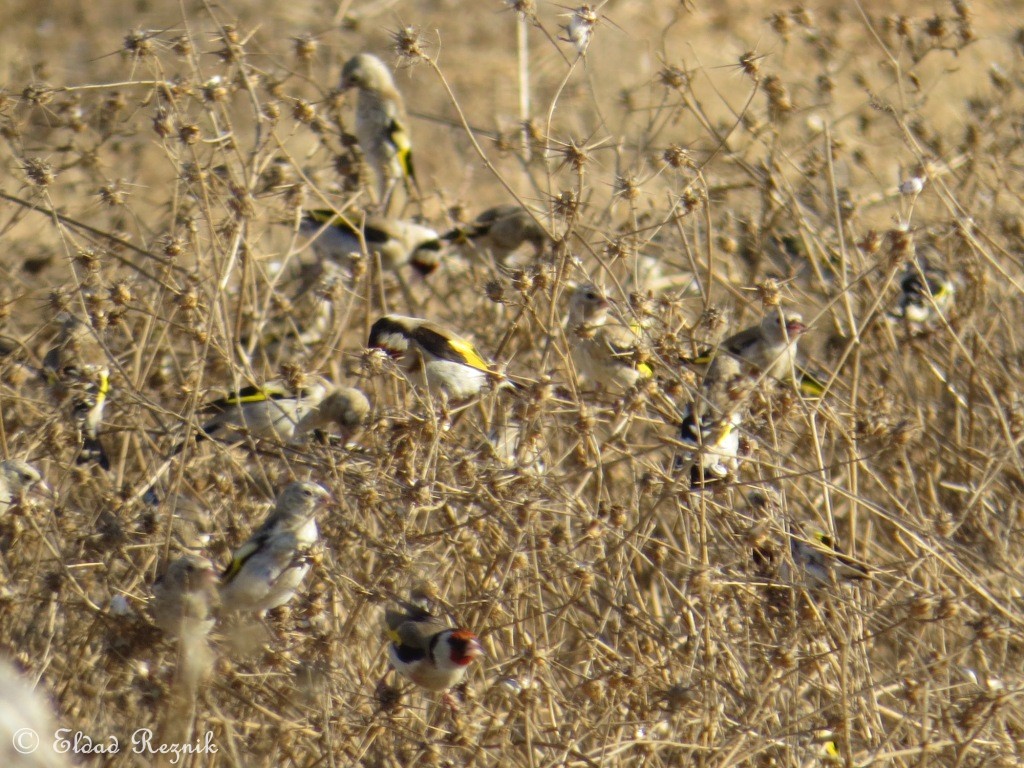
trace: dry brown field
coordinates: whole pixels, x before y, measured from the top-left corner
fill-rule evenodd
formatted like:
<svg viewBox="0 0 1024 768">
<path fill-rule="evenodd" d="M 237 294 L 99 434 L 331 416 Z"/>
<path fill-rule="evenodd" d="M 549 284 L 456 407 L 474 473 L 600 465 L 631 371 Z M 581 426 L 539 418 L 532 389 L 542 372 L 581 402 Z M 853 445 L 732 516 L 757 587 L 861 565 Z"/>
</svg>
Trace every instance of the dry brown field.
<svg viewBox="0 0 1024 768">
<path fill-rule="evenodd" d="M 121 745 L 119 755 L 64 755 L 74 764 L 225 766 L 612 768 L 686 766 L 1014 766 L 1024 763 L 1024 432 L 1022 302 L 1024 295 L 1024 34 L 1014 2 L 787 3 L 607 0 L 582 52 L 566 38 L 573 7 L 543 1 L 376 0 L 209 2 L 7 2 L 0 43 L 0 456 L 32 461 L 56 493 L 17 505 L 0 518 L 0 652 L 49 700 L 57 727 Z M 420 193 L 400 191 L 393 207 L 443 232 L 500 202 L 527 205 L 550 234 L 551 246 L 508 267 L 454 244 L 432 276 L 403 275 L 413 299 L 366 263 L 328 290 L 299 287 L 317 257 L 297 230 L 303 208 L 369 209 L 374 189 L 352 140 L 355 94 L 338 90 L 342 63 L 365 50 L 391 65 L 409 113 Z M 292 602 L 251 626 L 248 644 L 224 621 L 211 633 L 212 666 L 195 690 L 183 682 L 181 649 L 154 627 L 146 603 L 168 560 L 194 551 L 225 567 L 285 483 L 312 478 L 332 491 L 311 573 Z M 804 361 L 827 385 L 819 398 L 766 378 L 743 387 L 739 467 L 703 491 L 675 468 L 681 412 L 700 391 L 701 373 L 680 361 L 779 308 L 802 314 Z M 368 426 L 355 442 L 186 444 L 203 403 L 240 386 L 316 374 L 363 389 L 374 405 Z M 429 398 L 366 348 L 368 328 L 384 307 L 453 327 L 520 385 L 463 404 Z M 449 706 L 389 672 L 381 618 L 387 601 L 417 585 L 431 589 L 451 620 L 475 630 L 487 650 Z M 619 394 L 577 379 L 565 311 L 574 284 L 600 283 L 639 337 L 654 378 Z M 112 466 L 79 465 L 76 423 L 40 369 L 62 311 L 87 321 L 109 367 L 111 389 L 99 436 Z M 789 529 L 821 529 L 872 574 L 868 581 L 813 585 L 793 566 Z M 956 286 L 952 306 L 919 326 L 891 319 L 903 277 L 923 255 Z M 156 756 L 131 752 L 135 731 L 150 728 L 158 744 L 215 743 L 216 753 Z M 506 423 L 541 456 L 502 461 L 486 438 Z M 46 732 L 35 755 L 0 751 L 6 766 L 63 765 Z M 749 499 L 767 487 L 780 496 L 767 510 Z M 319 317 L 328 323 L 315 337 L 298 338 Z"/>
</svg>

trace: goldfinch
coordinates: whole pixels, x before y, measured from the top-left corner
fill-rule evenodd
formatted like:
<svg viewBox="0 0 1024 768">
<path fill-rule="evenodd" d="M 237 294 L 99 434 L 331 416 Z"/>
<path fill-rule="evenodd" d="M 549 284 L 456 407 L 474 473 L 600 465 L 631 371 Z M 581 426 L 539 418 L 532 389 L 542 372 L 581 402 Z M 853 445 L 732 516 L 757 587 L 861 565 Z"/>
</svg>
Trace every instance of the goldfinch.
<svg viewBox="0 0 1024 768">
<path fill-rule="evenodd" d="M 211 438 L 230 443 L 238 442 L 247 434 L 256 439 L 278 440 L 287 443 L 300 443 L 314 432 L 332 426 L 338 429 L 346 442 L 356 436 L 368 417 L 370 406 L 368 399 L 360 390 L 350 387 L 334 387 L 325 378 L 313 377 L 301 388 L 291 387 L 281 380 L 270 381 L 261 386 L 250 386 L 219 400 L 206 404 L 203 409 L 204 414 L 211 415 L 197 434 L 197 440 Z"/>
<path fill-rule="evenodd" d="M 740 434 L 738 428 L 742 418 L 738 410 L 720 418 L 706 411 L 700 418 L 692 407 L 684 412 L 679 439 L 684 445 L 685 457 L 676 457 L 676 470 L 682 470 L 689 466 L 691 487 L 698 487 L 722 480 L 738 468 L 738 455 L 740 444 Z"/>
<path fill-rule="evenodd" d="M 650 378 L 653 372 L 650 366 L 639 359 L 642 355 L 640 340 L 630 328 L 610 320 L 609 313 L 612 303 L 599 288 L 590 283 L 584 283 L 575 287 L 571 295 L 566 331 L 573 363 L 578 377 L 594 385 L 620 391 L 636 385 L 639 380 Z"/>
<path fill-rule="evenodd" d="M 403 99 L 396 88 L 390 71 L 380 59 L 370 53 L 360 53 L 347 61 L 342 69 L 341 90 L 359 89 L 355 123 L 355 134 L 362 153 L 378 179 L 378 198 L 381 203 L 387 201 L 396 183 L 406 181 L 416 182 L 412 156 L 412 146 Z"/>
<path fill-rule="evenodd" d="M 228 611 L 266 611 L 283 605 L 291 600 L 311 568 L 310 549 L 320 538 L 315 515 L 331 498 L 327 490 L 316 482 L 294 482 L 284 488 L 268 518 L 235 553 L 231 562 L 221 575 L 220 596 L 222 607 Z"/>
<path fill-rule="evenodd" d="M 26 462 L 19 460 L 5 460 L 0 462 L 0 517 L 6 514 L 10 508 L 21 503 L 26 494 L 38 488 L 52 494 L 49 488 L 43 480 L 40 472 L 34 467 Z"/>
<path fill-rule="evenodd" d="M 926 258 L 921 257 L 916 263 L 909 263 L 900 282 L 900 294 L 896 307 L 890 315 L 894 319 L 904 319 L 911 324 L 922 325 L 928 323 L 938 315 L 946 316 L 955 298 L 955 284 L 944 270 L 931 266 Z"/>
<path fill-rule="evenodd" d="M 798 525 L 791 524 L 789 532 L 791 554 L 796 567 L 813 586 L 817 587 L 851 583 L 871 579 L 871 574 L 868 568 L 842 552 L 831 536 L 821 530 L 814 530 L 807 536 Z"/>
<path fill-rule="evenodd" d="M 211 562 L 205 558 L 192 554 L 187 554 L 172 561 L 164 572 L 152 585 L 153 598 L 150 604 L 150 610 L 156 625 L 169 637 L 190 636 L 196 635 L 205 637 L 213 627 L 212 609 L 218 602 L 217 587 L 217 574 Z"/>
<path fill-rule="evenodd" d="M 724 355 L 717 365 L 708 368 L 692 402 L 688 403 L 683 411 L 679 437 L 683 445 L 683 454 L 676 458 L 674 468 L 678 471 L 689 468 L 691 486 L 696 487 L 723 479 L 738 468 L 738 455 L 740 444 L 739 426 L 745 413 L 742 370 L 739 359 Z"/>
<path fill-rule="evenodd" d="M 61 326 L 43 360 L 43 371 L 55 399 L 61 404 L 70 406 L 74 423 L 79 433 L 80 448 L 77 460 L 79 464 L 95 463 L 104 469 L 110 469 L 109 460 L 98 438 L 104 411 L 110 392 L 109 371 L 106 354 L 98 342 L 91 326 L 66 312 L 57 316 Z"/>
<path fill-rule="evenodd" d="M 462 682 L 470 665 L 483 654 L 483 649 L 476 635 L 467 629 L 452 627 L 444 620 L 435 616 L 423 605 L 400 601 L 398 607 L 387 609 L 385 615 L 386 632 L 390 642 L 388 649 L 389 660 L 397 673 L 419 686 L 431 691 L 446 691 Z"/>
<path fill-rule="evenodd" d="M 504 386 L 508 385 L 507 380 L 486 362 L 470 341 L 459 336 L 447 328 L 423 319 L 397 315 L 386 315 L 375 321 L 371 328 L 367 346 L 383 350 L 395 359 L 416 386 L 425 386 L 433 393 L 439 393 L 451 400 L 463 400 L 476 396 L 492 381 Z"/>
<path fill-rule="evenodd" d="M 519 205 L 500 205 L 484 211 L 470 224 L 452 229 L 441 237 L 445 240 L 456 243 L 469 242 L 481 252 L 490 252 L 498 264 L 504 264 L 508 257 L 527 243 L 531 246 L 535 257 L 540 255 L 549 241 L 549 236 L 531 213 Z"/>
<path fill-rule="evenodd" d="M 437 269 L 441 262 L 442 242 L 437 232 L 430 228 L 410 221 L 351 213 L 342 215 L 329 210 L 310 210 L 305 212 L 300 224 L 300 231 L 304 236 L 312 238 L 312 247 L 321 258 L 346 266 L 353 254 L 363 253 L 363 241 L 369 255 L 378 254 L 382 269 L 392 271 L 408 264 L 421 275 L 428 275 Z"/>
<path fill-rule="evenodd" d="M 781 311 L 768 313 L 758 325 L 750 327 L 727 338 L 711 353 L 710 370 L 722 364 L 723 355 L 735 357 L 753 369 L 753 373 L 766 375 L 782 381 L 792 381 L 794 376 L 798 339 L 807 329 L 800 316 L 795 314 L 785 315 Z M 705 362 L 705 358 L 698 358 L 695 362 Z"/>
<path fill-rule="evenodd" d="M 358 438 L 369 418 L 371 405 L 365 394 L 359 389 L 352 387 L 334 387 L 329 389 L 323 400 L 316 406 L 302 416 L 295 429 L 293 440 L 297 442 L 303 441 L 312 434 L 323 432 L 337 435 L 343 445 Z"/>
</svg>

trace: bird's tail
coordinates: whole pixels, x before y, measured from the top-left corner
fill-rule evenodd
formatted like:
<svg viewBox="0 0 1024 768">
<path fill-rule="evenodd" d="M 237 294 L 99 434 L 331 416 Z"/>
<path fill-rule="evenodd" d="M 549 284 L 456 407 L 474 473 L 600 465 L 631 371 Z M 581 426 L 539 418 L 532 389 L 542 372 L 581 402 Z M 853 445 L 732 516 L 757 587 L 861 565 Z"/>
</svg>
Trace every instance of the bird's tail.
<svg viewBox="0 0 1024 768">
<path fill-rule="evenodd" d="M 96 465 L 105 471 L 109 471 L 111 465 L 107 454 L 103 446 L 97 437 L 84 436 L 81 448 L 76 458 L 76 464 L 81 465 Z"/>
</svg>

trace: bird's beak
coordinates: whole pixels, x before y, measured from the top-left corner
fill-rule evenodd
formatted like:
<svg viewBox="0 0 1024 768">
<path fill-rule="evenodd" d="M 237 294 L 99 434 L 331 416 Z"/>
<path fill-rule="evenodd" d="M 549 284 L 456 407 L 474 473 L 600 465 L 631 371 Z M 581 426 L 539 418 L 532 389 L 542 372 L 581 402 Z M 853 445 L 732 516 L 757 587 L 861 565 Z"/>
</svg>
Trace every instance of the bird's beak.
<svg viewBox="0 0 1024 768">
<path fill-rule="evenodd" d="M 787 335 L 791 338 L 803 334 L 808 328 L 800 321 L 795 319 L 787 320 L 786 327 Z"/>
<path fill-rule="evenodd" d="M 468 643 L 466 650 L 466 655 L 472 659 L 480 657 L 485 657 L 487 655 L 478 639 L 475 638 Z"/>
</svg>

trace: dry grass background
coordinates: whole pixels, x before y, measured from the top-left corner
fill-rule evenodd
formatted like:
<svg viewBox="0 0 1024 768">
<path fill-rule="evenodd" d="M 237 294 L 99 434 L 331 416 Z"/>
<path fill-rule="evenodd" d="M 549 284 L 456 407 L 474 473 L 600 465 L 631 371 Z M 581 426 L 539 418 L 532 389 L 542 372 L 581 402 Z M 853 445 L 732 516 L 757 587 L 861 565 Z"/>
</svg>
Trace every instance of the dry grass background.
<svg viewBox="0 0 1024 768">
<path fill-rule="evenodd" d="M 190 741 L 211 729 L 219 754 L 185 759 L 184 765 L 583 766 L 1019 765 L 1024 758 L 1021 463 L 1022 271 L 1021 41 L 1011 7 L 908 3 L 899 19 L 890 4 L 835 3 L 797 8 L 748 3 L 607 2 L 585 59 L 559 38 L 566 8 L 541 2 L 517 53 L 517 14 L 500 2 L 182 3 L 24 5 L 0 33 L 0 129 L 3 335 L 21 343 L 2 366 L 3 452 L 35 461 L 61 495 L 56 507 L 1 519 L 0 646 L 52 695 L 60 724 L 102 738 L 146 727 Z M 343 60 L 364 49 L 395 63 L 410 112 L 424 199 L 407 207 L 440 228 L 514 195 L 538 211 L 558 242 L 551 254 L 509 276 L 454 253 L 441 271 L 413 287 L 430 317 L 459 329 L 533 385 L 508 407 L 545 451 L 544 473 L 502 466 L 485 446 L 484 434 L 503 406 L 492 395 L 458 413 L 437 413 L 389 373 L 370 375 L 362 350 L 370 320 L 365 279 L 334 294 L 333 326 L 322 344 L 262 343 L 308 321 L 314 303 L 295 294 L 295 270 L 313 257 L 294 233 L 301 206 L 366 202 L 341 135 L 351 129 L 351 108 L 334 90 Z M 168 556 L 196 547 L 223 564 L 260 518 L 273 492 L 294 477 L 321 480 L 340 501 L 323 521 L 323 557 L 297 600 L 272 618 L 273 638 L 257 652 L 223 655 L 186 715 L 174 698 L 175 651 L 145 618 L 148 587 Z M 674 426 L 694 382 L 676 363 L 679 353 L 755 321 L 779 285 L 784 305 L 800 310 L 813 329 L 803 343 L 814 363 L 837 374 L 824 400 L 803 400 L 785 386 L 765 386 L 743 431 L 749 454 L 726 489 L 696 496 L 672 470 Z M 196 405 L 236 384 L 276 377 L 317 371 L 362 387 L 374 401 L 374 423 L 356 450 L 196 447 L 171 466 L 151 507 L 138 494 L 169 454 Z M 463 709 L 454 715 L 416 691 L 388 709 L 377 694 L 387 664 L 379 625 L 383 599 L 420 581 L 430 581 L 461 621 L 479 631 L 490 657 L 471 674 Z M 562 321 L 567 283 L 587 277 L 604 283 L 646 324 L 658 385 L 617 399 L 576 389 L 566 362 Z M 69 423 L 23 363 L 38 363 L 58 307 L 91 318 L 109 353 L 114 388 L 104 430 L 112 471 L 76 468 Z M 753 543 L 784 552 L 781 518 L 759 519 L 745 493 L 765 483 L 785 493 L 785 517 L 820 524 L 877 572 L 869 586 L 809 592 L 757 566 Z M 952 315 L 916 337 L 883 319 L 910 251 L 893 234 L 902 222 L 960 284 Z M 699 293 L 645 295 L 628 281 L 639 255 L 656 253 L 668 273 L 697 274 Z M 389 33 L 410 24 L 422 34 L 424 58 L 397 55 Z M 523 152 L 517 66 L 530 69 L 530 151 Z M 896 184 L 915 175 L 927 180 L 920 196 L 899 196 Z M 820 731 L 833 731 L 839 756 L 826 755 Z M 152 764 L 127 754 L 89 764 Z M 130 616 L 110 613 L 115 596 L 127 599 Z M 629 423 L 609 440 L 608 423 Z"/>
</svg>

